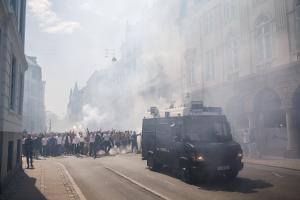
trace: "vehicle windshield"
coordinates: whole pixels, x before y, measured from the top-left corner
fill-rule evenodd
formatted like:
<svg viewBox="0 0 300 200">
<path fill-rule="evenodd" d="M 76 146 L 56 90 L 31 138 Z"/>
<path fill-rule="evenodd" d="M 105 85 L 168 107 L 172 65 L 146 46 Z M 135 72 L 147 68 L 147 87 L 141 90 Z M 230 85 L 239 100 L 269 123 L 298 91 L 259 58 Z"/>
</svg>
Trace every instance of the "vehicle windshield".
<svg viewBox="0 0 300 200">
<path fill-rule="evenodd" d="M 227 141 L 232 139 L 229 129 L 226 123 L 226 121 L 224 117 L 216 116 L 199 116 L 195 117 L 191 117 L 186 119 L 184 123 L 185 131 L 186 135 L 185 135 L 187 140 L 193 141 L 206 142 L 222 142 Z"/>
</svg>

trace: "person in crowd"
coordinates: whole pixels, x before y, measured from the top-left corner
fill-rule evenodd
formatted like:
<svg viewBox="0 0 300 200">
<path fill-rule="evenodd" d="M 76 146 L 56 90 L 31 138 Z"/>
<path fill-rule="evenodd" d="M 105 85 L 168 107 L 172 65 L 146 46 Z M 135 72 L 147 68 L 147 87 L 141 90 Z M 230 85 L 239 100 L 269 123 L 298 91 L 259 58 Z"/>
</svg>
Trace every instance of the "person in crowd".
<svg viewBox="0 0 300 200">
<path fill-rule="evenodd" d="M 62 147 L 61 149 L 62 142 L 62 138 L 61 134 L 58 134 L 56 137 L 57 142 L 56 145 L 56 155 L 60 155 L 61 153 Z"/>
<path fill-rule="evenodd" d="M 138 150 L 137 139 L 137 135 L 135 131 L 133 131 L 130 137 L 131 143 L 131 152 L 133 153 L 135 149 L 136 153 Z"/>
<path fill-rule="evenodd" d="M 38 145 L 39 140 L 38 142 L 38 137 L 34 135 L 35 136 L 31 135 L 31 137 L 33 141 L 33 155 L 35 159 L 38 159 L 39 143 Z"/>
<path fill-rule="evenodd" d="M 42 141 L 42 156 L 46 157 L 47 155 L 48 157 L 47 149 L 48 137 L 47 136 L 43 136 Z"/>
<path fill-rule="evenodd" d="M 49 153 L 50 156 L 55 156 L 55 152 L 56 142 L 57 142 L 53 134 L 48 141 Z"/>
<path fill-rule="evenodd" d="M 71 152 L 71 145 L 72 147 L 71 142 L 70 134 L 68 132 L 65 137 L 65 145 L 64 143 L 65 148 L 65 152 L 66 154 L 70 154 Z"/>
<path fill-rule="evenodd" d="M 115 134 L 114 142 L 116 147 L 118 151 L 118 153 L 120 153 L 121 139 L 121 132 L 120 131 Z"/>
<path fill-rule="evenodd" d="M 76 142 L 77 138 L 76 140 L 76 135 L 72 135 L 72 152 L 70 153 L 75 154 L 76 154 L 76 148 L 77 140 Z"/>
<path fill-rule="evenodd" d="M 84 139 L 84 155 L 88 155 L 89 149 L 89 138 L 88 134 L 85 134 Z"/>
<path fill-rule="evenodd" d="M 103 135 L 104 147 L 105 154 L 108 154 L 111 148 L 111 137 L 109 132 L 108 132 Z"/>
<path fill-rule="evenodd" d="M 96 138 L 94 133 L 90 133 L 89 142 L 89 156 L 91 157 L 93 157 L 91 156 L 96 157 L 95 146 L 95 140 Z"/>
<path fill-rule="evenodd" d="M 28 134 L 27 138 L 25 140 L 24 147 L 26 159 L 27 165 L 27 169 L 29 169 L 29 163 L 32 169 L 33 167 L 33 158 L 32 160 L 33 152 L 33 141 L 30 134 Z"/>
<path fill-rule="evenodd" d="M 96 155 L 101 146 L 102 142 L 102 138 L 100 133 L 99 131 L 96 135 L 95 139 L 94 150 L 96 153 L 94 154 L 94 158 L 96 158 Z"/>
<path fill-rule="evenodd" d="M 66 134 L 62 134 L 64 135 L 61 135 L 61 146 L 60 155 L 63 154 L 65 154 L 66 150 L 65 149 L 65 140 Z"/>
<path fill-rule="evenodd" d="M 84 138 L 83 133 L 80 133 L 79 136 L 79 153 L 83 155 L 84 153 Z"/>
<path fill-rule="evenodd" d="M 74 138 L 75 149 L 74 152 L 77 156 L 80 152 L 80 138 L 79 134 L 76 134 Z"/>
</svg>

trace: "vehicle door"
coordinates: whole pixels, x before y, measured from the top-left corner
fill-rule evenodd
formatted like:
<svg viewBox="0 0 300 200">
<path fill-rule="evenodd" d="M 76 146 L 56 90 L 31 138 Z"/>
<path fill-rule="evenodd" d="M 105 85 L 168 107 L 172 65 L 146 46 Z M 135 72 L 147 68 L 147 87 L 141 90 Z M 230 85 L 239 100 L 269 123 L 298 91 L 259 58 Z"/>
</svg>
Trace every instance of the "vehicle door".
<svg viewBox="0 0 300 200">
<path fill-rule="evenodd" d="M 171 139 L 171 132 L 169 124 L 164 121 L 160 121 L 157 127 L 156 133 L 157 141 L 156 139 L 157 149 L 157 155 L 160 163 L 165 164 L 167 164 L 167 162 L 169 155 L 169 147 Z"/>
<path fill-rule="evenodd" d="M 182 139 L 182 125 L 180 122 L 180 120 L 178 120 L 170 123 L 172 139 L 170 145 L 169 144 L 169 149 L 168 166 L 175 170 L 179 168 L 179 158 L 183 155 L 184 149 L 184 147 Z"/>
</svg>

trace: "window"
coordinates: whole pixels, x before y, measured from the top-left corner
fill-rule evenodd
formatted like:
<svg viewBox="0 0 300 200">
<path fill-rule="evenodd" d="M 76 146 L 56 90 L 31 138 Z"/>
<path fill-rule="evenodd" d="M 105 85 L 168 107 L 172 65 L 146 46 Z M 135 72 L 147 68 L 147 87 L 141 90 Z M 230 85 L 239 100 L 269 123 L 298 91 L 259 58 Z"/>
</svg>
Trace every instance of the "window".
<svg viewBox="0 0 300 200">
<path fill-rule="evenodd" d="M 196 49 L 188 49 L 185 53 L 186 72 L 187 78 L 187 82 L 188 86 L 193 86 L 195 83 L 195 61 L 196 53 Z"/>
<path fill-rule="evenodd" d="M 25 17 L 25 10 L 26 8 L 25 3 L 27 3 L 23 0 L 21 2 L 20 8 L 19 23 L 19 32 L 21 36 L 21 37 L 23 40 L 24 42 L 24 33 Z"/>
<path fill-rule="evenodd" d="M 295 6 L 295 10 L 296 26 L 297 33 L 296 36 L 297 34 L 296 40 L 298 40 L 297 43 L 297 49 L 300 50 L 300 38 L 299 40 L 300 36 L 300 0 L 297 0 Z"/>
<path fill-rule="evenodd" d="M 228 22 L 226 23 L 230 22 L 234 19 L 236 15 L 236 11 L 235 6 L 233 0 L 226 0 L 224 4 L 224 18 L 225 22 Z"/>
<path fill-rule="evenodd" d="M 11 65 L 11 69 L 10 86 L 10 109 L 14 110 L 15 108 L 15 99 L 16 93 L 15 95 L 16 91 L 16 59 L 13 57 Z"/>
<path fill-rule="evenodd" d="M 16 14 L 17 8 L 17 0 L 10 0 L 10 4 Z"/>
<path fill-rule="evenodd" d="M 268 17 L 264 16 L 260 16 L 256 21 L 255 28 L 255 42 L 256 50 L 255 48 L 256 58 L 257 64 L 261 64 L 266 62 L 270 60 L 272 56 L 272 52 L 271 35 L 271 21 Z"/>
<path fill-rule="evenodd" d="M 23 113 L 23 99 L 24 91 L 23 93 L 24 87 L 24 75 L 23 72 L 20 76 L 20 84 L 19 99 L 19 108 L 18 113 L 21 114 Z"/>
<path fill-rule="evenodd" d="M 13 149 L 14 143 L 13 141 L 9 141 L 8 144 L 8 148 L 7 163 L 7 172 L 12 170 L 13 164 Z"/>
<path fill-rule="evenodd" d="M 211 50 L 207 52 L 204 55 L 204 77 L 205 75 L 204 79 L 207 80 L 213 80 L 215 75 L 214 62 L 214 52 Z"/>
<path fill-rule="evenodd" d="M 208 22 L 209 18 L 208 15 L 205 15 L 203 18 L 203 32 L 206 36 L 209 32 L 209 20 Z"/>
<path fill-rule="evenodd" d="M 32 71 L 32 79 L 36 80 L 40 80 L 41 78 L 41 70 L 37 68 L 34 68 Z"/>
<path fill-rule="evenodd" d="M 264 3 L 266 0 L 253 0 L 252 3 L 253 3 L 253 7 L 256 7 Z"/>
<path fill-rule="evenodd" d="M 1 51 L 2 38 L 2 31 L 0 27 L 0 49 Z"/>
<path fill-rule="evenodd" d="M 237 37 L 235 36 L 230 36 L 227 39 L 226 43 L 225 41 L 225 62 L 226 70 L 228 75 L 231 75 L 238 72 L 239 70 L 238 54 L 238 50 Z"/>
<path fill-rule="evenodd" d="M 17 141 L 17 146 L 16 161 L 18 163 L 20 163 L 21 159 L 21 141 L 19 138 Z"/>
</svg>

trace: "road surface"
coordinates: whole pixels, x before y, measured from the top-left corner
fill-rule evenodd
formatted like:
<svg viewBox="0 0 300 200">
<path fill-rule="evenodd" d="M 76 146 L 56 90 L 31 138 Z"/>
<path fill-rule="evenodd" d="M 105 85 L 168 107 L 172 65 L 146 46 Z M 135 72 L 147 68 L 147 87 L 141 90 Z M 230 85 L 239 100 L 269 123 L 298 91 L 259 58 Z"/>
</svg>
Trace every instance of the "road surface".
<svg viewBox="0 0 300 200">
<path fill-rule="evenodd" d="M 190 185 L 185 183 L 173 176 L 164 172 L 159 173 L 150 171 L 146 166 L 146 162 L 140 159 L 140 155 L 132 154 L 121 154 L 123 155 L 101 157 L 94 160 L 88 157 L 76 157 L 72 156 L 60 158 L 56 158 L 53 160 L 63 164 L 73 178 L 87 200 L 109 200 L 116 199 L 120 200 L 124 199 L 145 200 L 151 199 L 198 200 L 216 200 L 220 199 L 224 200 L 243 199 L 270 199 L 274 200 L 293 199 L 299 199 L 300 195 L 300 172 L 298 171 L 269 167 L 258 165 L 246 164 L 236 180 L 230 183 L 219 182 L 217 183 L 206 183 L 195 185 Z"/>
</svg>

